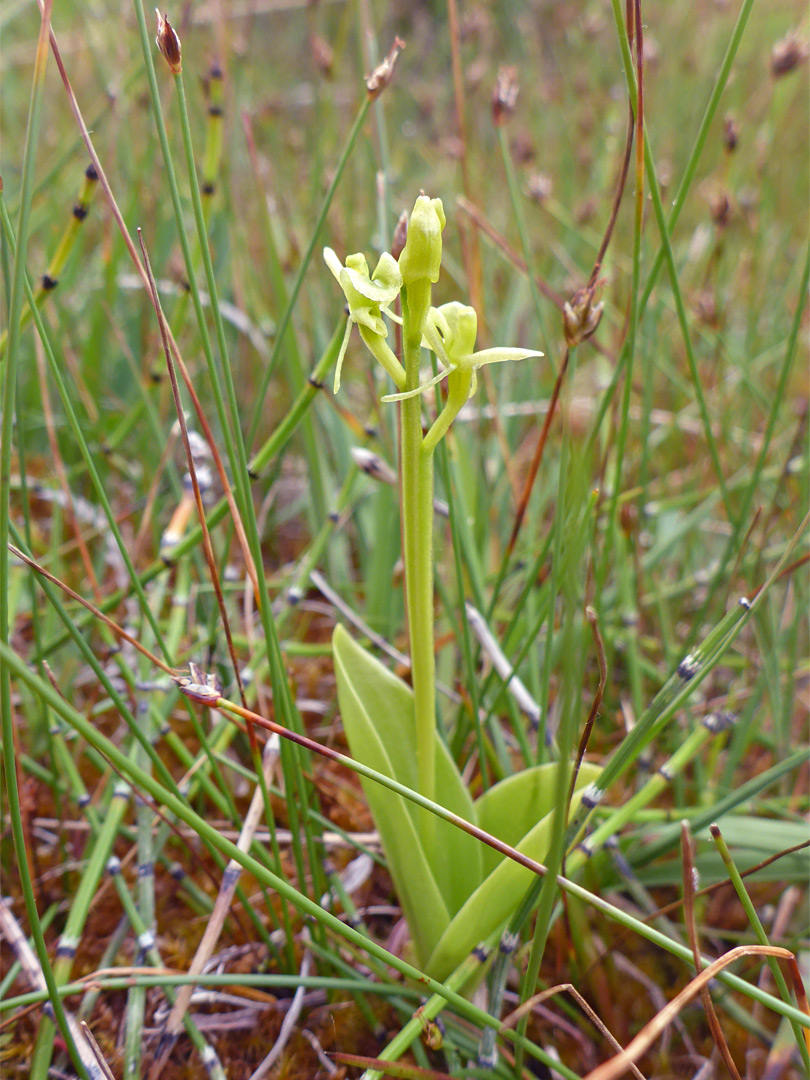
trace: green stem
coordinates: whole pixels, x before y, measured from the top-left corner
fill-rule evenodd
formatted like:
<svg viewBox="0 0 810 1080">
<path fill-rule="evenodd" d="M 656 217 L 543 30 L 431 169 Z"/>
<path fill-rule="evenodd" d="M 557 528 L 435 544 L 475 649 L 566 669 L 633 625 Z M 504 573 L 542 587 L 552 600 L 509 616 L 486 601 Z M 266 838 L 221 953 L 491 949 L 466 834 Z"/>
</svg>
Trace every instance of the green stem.
<svg viewBox="0 0 810 1080">
<path fill-rule="evenodd" d="M 435 787 L 435 678 L 433 580 L 433 451 L 422 444 L 421 397 L 417 396 L 402 401 L 401 420 L 401 481 L 403 552 L 416 726 L 418 780 L 420 793 L 432 801 Z M 430 284 L 423 279 L 410 285 L 402 294 L 403 328 L 403 357 L 406 376 L 406 391 L 419 386 L 422 326 L 430 299 Z M 425 815 L 425 827 L 433 831 L 431 818 Z"/>
<path fill-rule="evenodd" d="M 409 1021 L 389 1043 L 380 1054 L 378 1060 L 388 1062 L 395 1062 L 408 1050 L 428 1023 L 436 1018 L 447 1005 L 447 1001 L 441 994 L 435 994 L 417 1010 Z M 463 990 L 464 986 L 469 983 L 488 958 L 489 950 L 486 946 L 481 945 L 468 955 L 455 971 L 445 982 L 446 989 L 454 992 Z M 367 1069 L 360 1080 L 381 1080 L 385 1073 L 376 1069 Z"/>
<path fill-rule="evenodd" d="M 45 0 L 36 51 L 22 168 L 20 205 L 17 231 L 18 245 L 14 261 L 9 308 L 7 357 L 1 394 L 2 418 L 0 429 L 0 644 L 8 647 L 10 640 L 9 609 L 10 581 L 9 553 L 7 546 L 9 536 L 12 443 L 25 271 L 25 264 L 33 189 L 34 168 L 48 53 L 48 36 L 52 3 Z M 21 889 L 36 953 L 49 994 L 54 1017 L 79 1075 L 86 1080 L 87 1072 L 79 1054 L 60 999 L 37 909 L 26 849 L 18 784 L 11 691 L 11 668 L 0 660 L 0 712 L 9 816 Z"/>
<path fill-rule="evenodd" d="M 711 824 L 710 832 L 728 874 L 760 945 L 770 945 L 767 935 L 726 842 L 717 824 Z M 777 960 L 771 956 L 765 958 L 782 998 L 788 1004 L 792 1003 L 791 995 Z M 810 1055 L 801 1028 L 794 1020 L 789 1020 L 806 1072 L 810 1073 Z"/>
</svg>

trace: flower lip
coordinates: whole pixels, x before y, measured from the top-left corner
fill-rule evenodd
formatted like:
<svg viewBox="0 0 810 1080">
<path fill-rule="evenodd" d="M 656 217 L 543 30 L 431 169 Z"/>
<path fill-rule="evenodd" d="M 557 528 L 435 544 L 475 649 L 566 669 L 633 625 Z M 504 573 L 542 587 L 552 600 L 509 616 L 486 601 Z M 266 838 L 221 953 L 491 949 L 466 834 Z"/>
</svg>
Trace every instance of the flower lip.
<svg viewBox="0 0 810 1080">
<path fill-rule="evenodd" d="M 468 398 L 475 392 L 477 369 L 486 364 L 522 360 L 532 357 L 540 357 L 544 355 L 542 351 L 508 347 L 497 347 L 474 351 L 477 328 L 477 314 L 471 306 L 455 301 L 431 309 L 424 329 L 423 346 L 433 351 L 444 366 L 444 370 L 427 382 L 409 391 L 387 395 L 381 399 L 385 402 L 399 401 L 419 395 L 446 378 L 458 380 L 463 376 L 469 380 L 468 387 L 464 392 Z"/>
<path fill-rule="evenodd" d="M 362 256 L 364 267 L 360 269 L 353 266 L 350 260 L 358 259 L 357 255 L 347 257 L 346 264 L 341 273 L 341 284 L 344 275 L 361 295 L 377 304 L 390 304 L 398 295 L 402 285 L 402 277 L 397 263 L 388 252 L 384 252 L 379 260 L 373 276 L 369 275 L 367 264 Z"/>
</svg>

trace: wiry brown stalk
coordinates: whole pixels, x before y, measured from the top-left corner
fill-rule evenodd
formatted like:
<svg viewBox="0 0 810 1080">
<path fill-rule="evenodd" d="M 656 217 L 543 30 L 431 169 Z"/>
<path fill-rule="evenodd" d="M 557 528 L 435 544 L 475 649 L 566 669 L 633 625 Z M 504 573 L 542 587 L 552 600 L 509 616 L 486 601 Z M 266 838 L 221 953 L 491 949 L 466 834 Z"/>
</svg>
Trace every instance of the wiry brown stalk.
<svg viewBox="0 0 810 1080">
<path fill-rule="evenodd" d="M 138 639 L 131 635 L 104 613 L 72 589 L 65 583 L 19 549 L 13 543 L 9 542 L 8 549 L 12 554 L 40 575 L 62 590 L 63 592 L 82 606 L 108 627 L 116 636 L 130 644 L 154 664 L 170 676 L 174 678 L 177 672 L 143 645 Z"/>
<path fill-rule="evenodd" d="M 621 1052 L 622 1047 L 595 1011 L 577 989 L 570 983 L 564 983 L 549 988 L 533 996 L 504 1018 L 498 1030 L 502 1031 L 514 1027 L 524 1015 L 530 1012 L 537 1005 L 559 993 L 568 992 L 597 1029 L 614 1048 Z M 645 1080 L 644 1076 L 635 1065 L 631 1063 L 629 1067 L 638 1080 Z"/>
<path fill-rule="evenodd" d="M 510 557 L 512 553 L 526 514 L 533 486 L 541 464 L 547 439 L 569 363 L 570 350 L 566 345 L 562 361 L 556 377 L 547 411 L 525 482 L 517 503 L 513 525 L 506 547 L 506 558 Z"/>
<path fill-rule="evenodd" d="M 586 288 L 593 289 L 596 285 L 599 273 L 612 237 L 626 184 L 633 144 L 635 120 L 633 104 L 630 100 L 628 106 L 628 123 L 622 162 L 609 218 Z"/>
<path fill-rule="evenodd" d="M 133 563 L 137 566 L 143 548 L 147 540 L 148 534 L 153 522 L 154 508 L 159 492 L 164 473 L 173 453 L 177 436 L 176 430 L 172 428 L 166 442 L 149 488 L 147 494 L 141 519 L 133 544 Z"/>
<path fill-rule="evenodd" d="M 36 335 L 34 339 L 35 352 L 44 417 L 50 450 L 57 476 L 64 495 L 67 520 L 73 532 L 84 570 L 96 601 L 101 603 L 102 595 L 86 542 L 75 512 L 75 506 L 66 471 L 56 436 L 53 411 L 47 381 L 47 374 L 41 341 Z"/>
<path fill-rule="evenodd" d="M 353 759 L 271 720 L 224 698 L 217 694 L 196 696 L 193 690 L 183 686 L 181 681 L 180 688 L 191 699 L 252 722 L 257 726 L 279 735 L 319 755 L 352 769 L 357 767 Z M 457 815 L 445 810 L 442 816 L 460 829 L 538 875 L 544 875 L 547 871 L 545 866 Z"/>
<path fill-rule="evenodd" d="M 702 965 L 695 915 L 694 902 L 697 883 L 697 872 L 694 859 L 694 846 L 688 822 L 682 821 L 681 826 L 682 879 L 683 884 L 684 918 L 690 945 L 694 958 L 696 973 L 700 973 Z M 727 1068 L 733 1080 L 741 1080 L 724 1035 L 707 986 L 702 985 L 699 992 L 711 1034 Z"/>
<path fill-rule="evenodd" d="M 631 100 L 628 109 L 628 126 L 623 157 L 610 214 L 597 255 L 585 287 L 577 292 L 570 302 L 574 309 L 583 313 L 582 320 L 585 326 L 589 313 L 596 313 L 594 301 L 600 288 L 599 273 L 612 237 L 627 179 L 635 128 L 637 149 L 636 162 L 637 192 L 643 192 L 643 107 L 641 37 L 640 33 L 635 35 L 637 48 L 638 80 L 638 96 L 635 111 Z M 599 320 L 597 316 L 593 325 L 575 338 L 570 335 L 566 323 L 566 345 L 552 392 L 548 410 L 516 509 L 515 519 L 506 549 L 507 558 L 511 555 L 526 515 L 530 498 L 542 461 L 551 424 L 570 360 L 570 348 L 591 337 Z M 639 0 L 627 0 L 628 32 L 632 43 L 634 22 L 640 23 Z M 569 307 L 556 298 L 556 302 L 567 314 Z"/>
<path fill-rule="evenodd" d="M 51 27 L 50 32 L 50 45 L 70 106 L 86 148 L 98 176 L 99 181 L 130 257 L 147 293 L 151 297 L 152 293 L 148 278 L 93 144 L 66 71 L 55 35 Z M 258 579 L 241 519 L 225 469 L 209 424 L 180 351 L 168 326 L 167 333 L 173 357 L 182 376 L 209 447 L 227 500 L 234 528 L 242 550 L 246 569 L 258 597 Z M 42 0 L 37 0 L 41 8 Z"/>
<path fill-rule="evenodd" d="M 590 711 L 583 730 L 578 749 L 577 756 L 572 772 L 567 802 L 569 808 L 576 788 L 576 780 L 584 758 L 596 718 L 599 714 L 607 679 L 607 666 L 604 642 L 598 624 L 598 617 L 594 608 L 589 605 L 585 610 L 586 619 L 590 625 L 596 649 L 599 672 L 599 680 Z"/>
<path fill-rule="evenodd" d="M 202 535 L 203 548 L 211 579 L 242 704 L 247 706 L 239 664 L 234 645 L 218 571 L 205 515 L 205 511 L 193 456 L 175 369 L 168 340 L 168 326 L 164 316 L 149 258 L 140 228 L 138 235 L 151 292 L 153 305 L 157 316 L 162 343 L 166 359 L 179 427 L 184 448 Z M 252 747 L 256 751 L 255 735 L 251 725 L 247 725 Z"/>
<path fill-rule="evenodd" d="M 528 268 L 524 259 L 509 243 L 487 218 L 481 209 L 466 196 L 457 196 L 456 205 L 472 220 L 478 230 L 484 233 L 513 266 L 523 273 L 528 275 Z M 540 292 L 561 311 L 565 302 L 562 295 L 551 288 L 544 279 L 536 277 L 535 282 Z"/>
</svg>

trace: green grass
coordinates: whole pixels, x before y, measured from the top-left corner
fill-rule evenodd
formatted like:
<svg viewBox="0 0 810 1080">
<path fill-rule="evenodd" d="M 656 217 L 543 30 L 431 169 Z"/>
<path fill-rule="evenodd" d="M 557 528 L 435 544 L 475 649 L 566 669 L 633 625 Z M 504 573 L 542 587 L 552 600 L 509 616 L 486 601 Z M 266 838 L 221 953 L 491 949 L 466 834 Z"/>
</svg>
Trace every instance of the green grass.
<svg viewBox="0 0 810 1080">
<path fill-rule="evenodd" d="M 234 1008 L 223 995 L 314 993 L 278 1048 L 277 1076 L 328 1075 L 302 1028 L 329 1051 L 411 1060 L 448 1076 L 478 1075 L 478 1046 L 499 1051 L 493 1076 L 519 1077 L 533 1058 L 574 1079 L 614 1053 L 609 1039 L 559 996 L 545 1002 L 568 1026 L 551 1028 L 536 1014 L 502 1032 L 499 1020 L 539 990 L 570 981 L 624 1046 L 658 1008 L 628 969 L 672 998 L 695 974 L 682 907 L 656 914 L 682 894 L 679 820 L 691 822 L 702 888 L 735 883 L 697 898 L 694 918 L 705 957 L 764 940 L 806 956 L 807 846 L 760 867 L 805 837 L 808 807 L 808 272 L 808 63 L 775 79 L 770 52 L 800 17 L 789 1 L 644 5 L 644 190 L 636 192 L 636 152 L 599 280 L 604 310 L 596 335 L 572 350 L 514 552 L 509 550 L 516 512 L 566 345 L 558 306 L 588 281 L 616 190 L 634 81 L 620 4 L 496 4 L 460 10 L 465 133 L 458 138 L 446 5 L 195 6 L 191 26 L 170 10 L 183 43 L 183 76 L 173 77 L 153 44 L 152 13 L 57 4 L 54 27 L 70 82 L 134 248 L 141 228 L 169 326 L 214 439 L 243 535 L 214 472 L 208 518 L 222 601 L 219 606 L 194 515 L 167 565 L 160 539 L 179 503 L 186 466 L 156 317 L 100 184 L 80 229 L 71 210 L 89 161 L 53 58 L 35 80 L 36 7 L 7 4 L 0 16 L 3 43 L 0 376 L 0 683 L 5 779 L 2 810 L 3 937 L 18 928 L 34 947 L 3 950 L 0 1061 L 39 1080 L 67 1064 L 65 1035 L 80 1075 L 99 1068 L 75 1018 L 86 1018 L 115 1076 L 146 1077 L 161 1052 L 165 1077 L 201 1075 L 200 1054 L 219 1076 L 250 1077 L 279 1037 L 280 1011 L 256 1011 L 247 1032 L 224 1032 L 201 1021 Z M 328 645 L 333 624 L 357 617 L 399 651 L 407 648 L 396 491 L 355 469 L 351 449 L 364 446 L 397 465 L 397 410 L 354 336 L 334 398 L 330 373 L 343 327 L 341 297 L 319 255 L 322 245 L 375 258 L 420 190 L 443 199 L 448 219 L 435 302 L 478 300 L 479 349 L 503 342 L 545 350 L 545 359 L 493 366 L 437 457 L 436 490 L 451 512 L 436 518 L 436 628 L 439 725 L 474 794 L 535 761 L 573 758 L 597 688 L 600 639 L 608 675 L 586 759 L 605 765 L 605 797 L 589 817 L 557 818 L 549 863 L 566 877 L 540 876 L 509 924 L 521 938 L 513 959 L 494 965 L 482 1001 L 462 998 L 463 972 L 440 984 L 423 979 L 389 938 L 395 901 L 351 767 L 281 738 L 276 769 L 259 784 L 261 744 L 235 725 L 232 708 L 208 712 L 71 596 L 6 551 L 7 539 L 180 672 L 192 661 L 221 678 L 228 701 L 240 701 L 221 612 L 227 615 L 248 708 L 327 748 L 344 751 Z M 785 982 L 762 984 L 760 959 L 721 975 L 711 992 L 733 1060 L 764 1063 L 786 1048 L 788 1077 L 807 1070 L 806 1017 Z M 205 1006 L 193 1002 L 176 1043 L 154 1034 L 183 985 L 228 864 L 243 868 L 214 950 L 253 946 L 244 963 L 225 953 L 226 986 Z M 668 1044 L 659 1038 L 639 1064 L 645 1074 L 693 1075 L 714 1046 L 702 1009 L 690 1005 Z M 474 603 L 540 709 L 539 735 L 465 623 L 464 600 Z M 514 116 L 496 130 L 489 102 L 499 65 L 514 64 L 521 90 Z M 397 34 L 407 41 L 391 84 L 369 109 L 363 80 Z M 425 1048 L 413 1012 L 420 998 L 445 1027 L 443 1049 Z M 215 57 L 223 68 L 222 117 L 209 115 L 201 83 Z M 71 249 L 55 289 L 40 284 L 67 228 Z M 726 867 L 708 832 L 716 820 L 745 885 Z M 337 611 L 308 581 L 316 568 L 343 603 Z M 313 34 L 332 48 L 327 71 L 316 61 Z M 256 836 L 243 827 L 258 782 Z M 203 427 L 180 377 L 189 427 Z M 488 227 L 483 230 L 456 200 L 466 194 Z M 350 877 L 367 851 L 374 857 L 359 885 Z M 740 130 L 734 150 L 723 136 L 728 116 Z M 715 733 L 702 723 L 709 716 L 734 719 Z M 552 193 L 534 199 L 542 172 Z"/>
</svg>

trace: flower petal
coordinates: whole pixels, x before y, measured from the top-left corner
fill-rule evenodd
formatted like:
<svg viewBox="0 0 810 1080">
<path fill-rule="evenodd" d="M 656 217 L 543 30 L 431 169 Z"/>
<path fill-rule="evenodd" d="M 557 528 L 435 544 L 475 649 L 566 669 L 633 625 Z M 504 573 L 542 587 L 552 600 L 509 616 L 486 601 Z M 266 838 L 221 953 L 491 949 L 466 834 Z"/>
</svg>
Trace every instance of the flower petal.
<svg viewBox="0 0 810 1080">
<path fill-rule="evenodd" d="M 347 322 L 336 365 L 333 391 L 336 395 L 340 388 L 342 366 L 347 349 L 350 335 L 353 323 L 351 317 Z"/>
<path fill-rule="evenodd" d="M 378 337 L 387 338 L 387 328 L 381 317 L 375 314 L 372 308 L 368 307 L 353 307 L 351 313 L 352 320 L 360 325 L 364 326 Z"/>
<path fill-rule="evenodd" d="M 409 399 L 422 394 L 428 389 L 445 379 L 451 372 L 455 370 L 455 366 L 451 366 L 441 372 L 426 383 L 422 384 L 411 390 L 393 394 L 386 395 L 381 398 L 381 402 L 394 402 Z"/>
<path fill-rule="evenodd" d="M 518 361 L 533 357 L 543 357 L 543 353 L 539 351 L 505 347 L 497 347 L 478 351 L 461 358 L 461 362 L 465 365 L 471 365 L 476 368 L 485 364 L 512 361 Z"/>
<path fill-rule="evenodd" d="M 446 338 L 442 331 L 447 329 L 446 323 L 442 318 L 442 322 L 433 319 L 433 314 L 437 309 L 431 309 L 431 314 L 426 321 L 423 331 L 422 346 L 432 350 L 445 367 L 449 367 L 452 363 L 445 348 Z"/>
<path fill-rule="evenodd" d="M 335 278 L 340 282 L 340 273 L 342 269 L 342 265 L 336 253 L 332 248 L 327 246 L 323 250 L 323 257 L 326 264 Z"/>
</svg>

